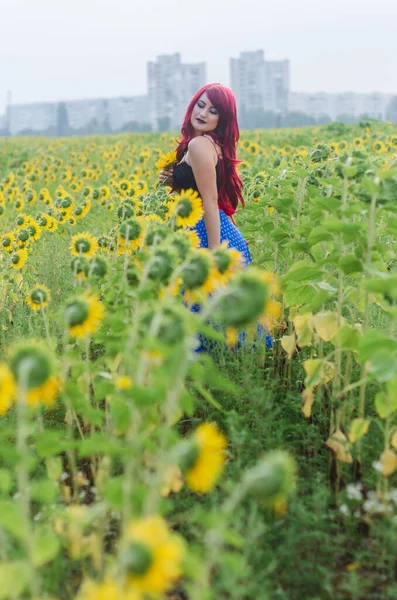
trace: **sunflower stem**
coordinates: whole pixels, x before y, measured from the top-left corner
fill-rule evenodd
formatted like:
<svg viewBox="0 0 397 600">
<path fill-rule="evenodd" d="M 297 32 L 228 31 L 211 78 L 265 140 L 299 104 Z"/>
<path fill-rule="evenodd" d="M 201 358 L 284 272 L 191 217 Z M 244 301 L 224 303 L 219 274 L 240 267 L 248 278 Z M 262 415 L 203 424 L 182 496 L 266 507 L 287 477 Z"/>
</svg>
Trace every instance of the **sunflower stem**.
<svg viewBox="0 0 397 600">
<path fill-rule="evenodd" d="M 22 525 L 24 547 L 30 567 L 30 583 L 34 596 L 38 598 L 41 597 L 41 585 L 37 569 L 34 560 L 34 536 L 31 524 L 30 505 L 30 492 L 29 475 L 27 467 L 29 459 L 29 451 L 27 445 L 27 441 L 29 426 L 27 411 L 27 375 L 23 371 L 21 384 L 18 388 L 17 405 L 17 448 L 19 455 L 19 461 L 16 470 L 19 499 L 20 516 Z"/>
</svg>

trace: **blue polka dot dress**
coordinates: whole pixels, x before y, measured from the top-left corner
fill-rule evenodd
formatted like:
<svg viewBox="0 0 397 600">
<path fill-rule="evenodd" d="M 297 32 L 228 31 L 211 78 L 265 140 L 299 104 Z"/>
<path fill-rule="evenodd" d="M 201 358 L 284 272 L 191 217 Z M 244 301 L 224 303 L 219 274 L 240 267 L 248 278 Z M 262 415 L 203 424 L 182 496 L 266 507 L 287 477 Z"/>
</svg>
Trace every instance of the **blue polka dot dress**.
<svg viewBox="0 0 397 600">
<path fill-rule="evenodd" d="M 219 209 L 220 221 L 220 239 L 221 243 L 226 241 L 229 248 L 233 248 L 239 251 L 244 258 L 245 266 L 252 262 L 252 260 L 248 245 L 242 234 L 223 210 Z M 200 240 L 200 248 L 208 248 L 208 241 L 204 218 L 202 218 L 193 229 L 197 233 Z"/>
<path fill-rule="evenodd" d="M 219 209 L 220 221 L 220 239 L 221 243 L 226 241 L 229 248 L 233 248 L 239 251 L 242 255 L 244 259 L 244 265 L 247 266 L 252 260 L 248 245 L 242 234 L 222 209 Z M 194 176 L 192 168 L 187 162 L 183 161 L 173 167 L 173 177 L 174 189 L 179 190 L 186 189 L 193 189 L 199 192 Z M 191 229 L 196 232 L 199 238 L 201 248 L 208 248 L 208 241 L 206 228 L 204 218 L 201 218 L 199 222 Z M 271 336 L 264 331 L 262 327 L 258 323 L 258 337 L 265 337 L 267 347 L 272 349 L 272 341 Z M 206 350 L 206 345 L 205 340 L 201 339 L 201 344 L 197 351 Z M 244 343 L 246 336 L 245 332 L 239 335 L 239 344 Z M 219 190 L 219 160 L 216 166 L 217 184 Z M 191 308 L 196 312 L 201 309 L 196 305 Z"/>
</svg>

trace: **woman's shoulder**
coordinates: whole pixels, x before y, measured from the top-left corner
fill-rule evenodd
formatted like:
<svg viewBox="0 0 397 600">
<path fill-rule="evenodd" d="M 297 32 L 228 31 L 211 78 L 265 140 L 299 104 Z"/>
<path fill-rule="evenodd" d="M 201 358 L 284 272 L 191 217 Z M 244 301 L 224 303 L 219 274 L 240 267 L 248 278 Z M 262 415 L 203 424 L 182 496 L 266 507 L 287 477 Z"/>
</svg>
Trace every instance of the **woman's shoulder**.
<svg viewBox="0 0 397 600">
<path fill-rule="evenodd" d="M 197 152 L 201 154 L 202 152 L 205 153 L 211 148 L 216 158 L 222 156 L 221 152 L 219 148 L 211 137 L 205 135 L 200 135 L 192 138 L 188 144 L 189 151 Z"/>
</svg>

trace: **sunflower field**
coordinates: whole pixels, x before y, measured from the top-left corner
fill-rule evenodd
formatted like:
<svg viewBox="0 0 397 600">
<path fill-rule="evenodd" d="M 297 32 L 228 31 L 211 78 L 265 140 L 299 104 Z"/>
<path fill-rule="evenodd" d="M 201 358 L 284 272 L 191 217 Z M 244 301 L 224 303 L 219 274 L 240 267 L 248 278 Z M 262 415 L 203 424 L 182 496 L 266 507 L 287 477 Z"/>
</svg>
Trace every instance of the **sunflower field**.
<svg viewBox="0 0 397 600">
<path fill-rule="evenodd" d="M 242 600 L 358 600 L 397 599 L 397 134 L 392 125 L 364 119 L 357 127 L 334 123 L 319 128 L 242 132 L 238 152 L 246 206 L 236 212 L 236 222 L 249 244 L 254 264 L 244 269 L 240 254 L 224 245 L 212 251 L 200 249 L 194 226 L 203 215 L 200 197 L 190 189 L 175 193 L 158 184 L 157 172 L 175 161 L 176 133 L 64 138 L 3 138 L 0 148 L 0 599 L 95 600 L 210 600 L 214 598 Z M 272 349 L 259 333 L 271 335 Z"/>
</svg>

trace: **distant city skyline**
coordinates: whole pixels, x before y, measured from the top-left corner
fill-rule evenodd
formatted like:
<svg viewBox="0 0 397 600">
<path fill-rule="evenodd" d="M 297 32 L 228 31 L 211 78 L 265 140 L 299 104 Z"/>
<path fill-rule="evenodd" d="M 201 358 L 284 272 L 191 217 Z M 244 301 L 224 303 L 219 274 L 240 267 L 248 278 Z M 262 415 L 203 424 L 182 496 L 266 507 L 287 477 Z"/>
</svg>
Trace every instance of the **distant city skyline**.
<svg viewBox="0 0 397 600">
<path fill-rule="evenodd" d="M 195 63 L 184 63 L 180 53 L 157 55 L 156 60 L 147 62 L 147 91 L 143 95 L 81 99 L 65 101 L 10 104 L 5 115 L 0 117 L 0 135 L 33 135 L 62 136 L 134 131 L 154 131 L 179 130 L 190 98 L 207 82 L 207 66 L 205 62 Z M 328 122 L 335 120 L 351 123 L 365 116 L 381 120 L 393 119 L 392 95 L 378 93 L 360 94 L 345 92 L 340 94 L 324 93 L 303 93 L 290 90 L 290 60 L 266 61 L 264 49 L 258 49 L 252 52 L 243 52 L 229 60 L 231 88 L 235 93 L 239 123 L 242 128 L 262 128 L 305 125 Z"/>
<path fill-rule="evenodd" d="M 397 73 L 393 60 L 397 53 L 397 3 L 393 0 L 354 0 L 335 0 L 327 10 L 315 0 L 303 0 L 299 3 L 288 0 L 282 3 L 271 3 L 261 0 L 235 0 L 231 8 L 229 0 L 201 0 L 198 5 L 181 5 L 175 0 L 145 0 L 144 4 L 135 0 L 71 0 L 67 2 L 48 0 L 0 0 L 0 114 L 5 112 L 7 90 L 11 90 L 13 103 L 48 102 L 108 97 L 145 95 L 147 88 L 146 63 L 161 54 L 180 52 L 186 63 L 207 62 L 207 82 L 218 81 L 230 86 L 229 59 L 241 52 L 265 48 L 266 61 L 290 59 L 292 64 L 291 89 L 297 92 L 341 92 L 397 94 Z"/>
<path fill-rule="evenodd" d="M 138 96 L 147 94 L 148 83 L 146 72 L 146 63 L 144 63 L 145 69 L 145 78 L 139 87 L 134 82 L 133 89 L 127 89 L 121 88 L 117 91 L 107 90 L 107 93 L 100 95 L 94 94 L 83 96 L 79 96 L 71 91 L 67 96 L 58 97 L 53 93 L 46 97 L 38 96 L 36 91 L 32 97 L 33 99 L 23 99 L 16 98 L 12 89 L 5 90 L 4 95 L 4 101 L 0 101 L 0 116 L 6 112 L 7 98 L 10 93 L 12 105 L 38 103 L 67 102 L 85 100 L 90 100 L 101 97 L 105 97 L 110 99 L 115 98 L 133 96 Z M 392 95 L 397 95 L 397 80 L 394 89 L 387 87 L 385 90 L 372 88 L 368 86 L 364 89 L 321 89 L 315 86 L 310 89 L 297 88 L 291 85 L 291 88 L 297 93 L 318 94 L 316 93 L 337 94 L 351 93 L 358 94 L 365 94 L 378 93 Z M 229 61 L 232 56 L 226 59 L 226 68 L 227 74 L 224 78 L 207 76 L 207 83 L 214 82 L 220 82 L 229 87 L 232 86 Z M 289 60 L 289 57 L 275 58 L 266 53 L 266 58 L 270 60 Z M 257 48 L 249 50 L 236 50 L 234 54 L 237 56 L 241 51 L 246 52 L 255 52 Z M 204 61 L 199 61 L 207 64 L 207 72 L 211 74 L 211 65 Z M 291 73 L 291 81 L 293 82 L 296 78 L 294 73 L 295 69 L 295 62 L 294 69 Z M 169 54 L 180 53 L 177 49 Z M 151 60 L 156 60 L 153 56 Z"/>
</svg>

